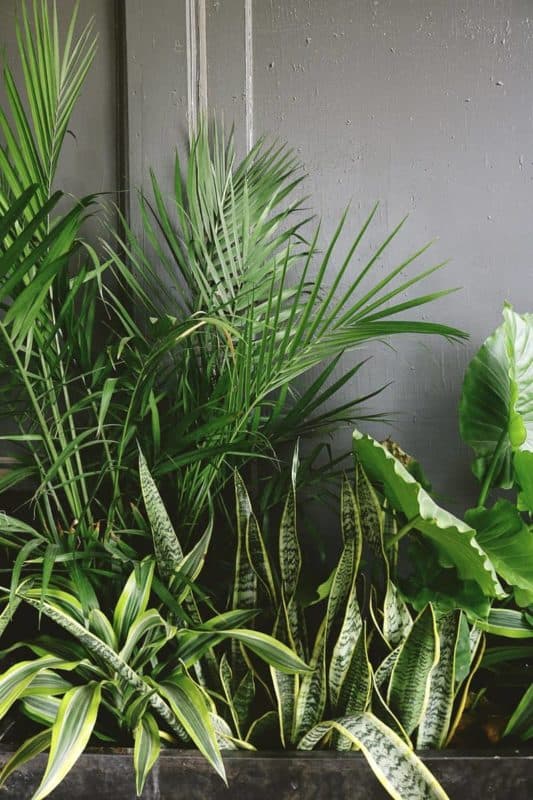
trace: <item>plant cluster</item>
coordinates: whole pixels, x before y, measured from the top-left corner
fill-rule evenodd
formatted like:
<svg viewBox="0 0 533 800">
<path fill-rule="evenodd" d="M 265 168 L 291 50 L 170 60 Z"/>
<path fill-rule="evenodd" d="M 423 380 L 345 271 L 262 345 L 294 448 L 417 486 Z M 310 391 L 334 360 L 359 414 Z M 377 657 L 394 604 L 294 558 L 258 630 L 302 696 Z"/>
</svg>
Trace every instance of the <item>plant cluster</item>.
<svg viewBox="0 0 533 800">
<path fill-rule="evenodd" d="M 425 247 L 383 273 L 377 268 L 403 222 L 369 255 L 365 237 L 376 212 L 374 208 L 344 254 L 338 254 L 346 213 L 326 247 L 297 194 L 304 175 L 288 149 L 259 142 L 239 164 L 230 138 L 203 122 L 183 163 L 176 155 L 174 189 L 169 200 L 152 173 L 150 194 L 138 197 L 142 241 L 124 218 L 93 248 L 83 236 L 86 217 L 100 212 L 95 196 L 74 201 L 55 190 L 56 169 L 71 115 L 97 49 L 91 23 L 77 36 L 75 12 L 62 43 L 56 8 L 35 0 L 30 10 L 23 3 L 17 31 L 24 92 L 7 65 L 4 74 L 8 109 L 0 111 L 0 363 L 3 436 L 15 465 L 0 481 L 0 491 L 16 490 L 21 508 L 0 518 L 0 735 L 20 745 L 0 772 L 0 784 L 37 753 L 49 751 L 47 767 L 33 800 L 49 796 L 89 744 L 133 744 L 138 794 L 163 747 L 196 746 L 224 778 L 223 749 L 265 747 L 359 749 L 393 798 L 446 798 L 414 750 L 445 747 L 463 723 L 464 709 L 483 694 L 474 684 L 529 653 L 529 645 L 505 646 L 493 636 L 533 636 L 531 425 L 532 318 L 506 309 L 504 324 L 485 344 L 468 369 L 461 406 L 461 432 L 476 454 L 475 471 L 483 486 L 478 505 L 461 521 L 437 505 L 419 466 L 396 446 L 354 431 L 354 480 L 344 476 L 340 492 L 340 554 L 328 579 L 315 586 L 304 571 L 309 537 L 301 499 L 318 485 L 322 496 L 334 495 L 341 457 L 316 468 L 326 433 L 374 418 L 364 405 L 378 392 L 340 403 L 336 395 L 364 365 L 364 359 L 339 375 L 337 369 L 343 354 L 400 332 L 462 339 L 462 331 L 437 323 L 406 319 L 404 314 L 447 293 L 405 294 L 442 265 L 403 277 Z M 533 730 L 531 692 L 527 687 L 506 732 L 528 738 Z M 500 499 L 486 508 L 490 489 L 515 489 L 516 502 Z M 312 441 L 305 458 L 298 455 L 298 439 Z M 312 380 L 303 392 L 297 379 L 312 371 Z"/>
</svg>

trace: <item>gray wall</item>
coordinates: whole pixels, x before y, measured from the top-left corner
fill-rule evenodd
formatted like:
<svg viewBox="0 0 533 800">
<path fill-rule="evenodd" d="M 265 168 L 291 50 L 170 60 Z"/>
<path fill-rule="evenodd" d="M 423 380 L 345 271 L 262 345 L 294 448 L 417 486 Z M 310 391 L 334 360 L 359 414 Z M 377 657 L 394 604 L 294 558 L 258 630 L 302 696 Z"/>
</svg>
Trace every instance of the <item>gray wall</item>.
<svg viewBox="0 0 533 800">
<path fill-rule="evenodd" d="M 425 261 L 428 266 L 449 258 L 451 263 L 428 282 L 428 290 L 459 286 L 461 290 L 423 313 L 471 332 L 470 343 L 457 347 L 437 340 L 395 339 L 394 350 L 379 345 L 370 349 L 375 358 L 352 390 L 359 394 L 388 381 L 395 382 L 374 405 L 396 413 L 391 434 L 423 462 L 436 488 L 458 508 L 475 498 L 475 487 L 458 433 L 457 406 L 465 365 L 485 336 L 499 323 L 501 305 L 507 298 L 520 311 L 531 310 L 533 155 L 533 5 L 530 0 L 300 0 L 291 2 L 235 0 L 189 2 L 134 0 L 128 4 L 129 87 L 132 178 L 141 183 L 150 163 L 161 173 L 169 170 L 173 146 L 186 129 L 186 118 L 206 106 L 237 122 L 241 148 L 248 138 L 265 133 L 281 136 L 297 149 L 309 172 L 308 187 L 330 233 L 345 205 L 353 199 L 351 221 L 355 230 L 376 199 L 382 201 L 372 240 L 378 242 L 407 211 L 410 216 L 389 264 L 431 239 L 437 239 Z"/>
<path fill-rule="evenodd" d="M 205 108 L 224 114 L 227 124 L 235 120 L 241 152 L 253 137 L 266 133 L 286 139 L 297 150 L 309 172 L 308 188 L 328 234 L 345 206 L 352 199 L 351 223 L 354 231 L 377 199 L 382 203 L 371 239 L 377 243 L 407 211 L 411 216 L 385 268 L 430 239 L 438 239 L 424 261 L 427 266 L 449 258 L 451 263 L 428 282 L 428 291 L 460 285 L 462 290 L 423 313 L 470 331 L 471 342 L 461 347 L 434 340 L 396 339 L 393 349 L 378 345 L 370 350 L 375 357 L 353 389 L 358 395 L 389 380 L 395 382 L 373 406 L 396 413 L 391 434 L 423 462 L 437 489 L 458 507 L 474 498 L 475 485 L 469 474 L 467 454 L 459 441 L 456 409 L 465 365 L 482 340 L 499 321 L 502 302 L 510 299 L 519 311 L 531 310 L 532 246 L 531 214 L 533 179 L 533 2 L 527 0 L 381 0 L 125 0 L 131 185 L 141 185 L 152 165 L 161 176 L 170 174 L 174 146 L 184 141 L 188 125 Z M 82 16 L 95 12 L 101 36 L 100 54 L 75 121 L 76 139 L 69 143 L 62 171 L 75 192 L 116 187 L 116 50 L 112 0 L 83 0 Z M 0 0 L 1 31 L 11 23 L 12 0 Z"/>
</svg>

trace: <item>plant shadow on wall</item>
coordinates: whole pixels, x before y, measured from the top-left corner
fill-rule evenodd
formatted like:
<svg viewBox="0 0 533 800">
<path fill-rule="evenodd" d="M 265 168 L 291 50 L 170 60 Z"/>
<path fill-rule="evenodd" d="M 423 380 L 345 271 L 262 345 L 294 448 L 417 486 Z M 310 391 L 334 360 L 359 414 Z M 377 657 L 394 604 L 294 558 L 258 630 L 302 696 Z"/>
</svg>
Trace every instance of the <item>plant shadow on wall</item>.
<svg viewBox="0 0 533 800">
<path fill-rule="evenodd" d="M 393 334 L 437 334 L 456 341 L 465 335 L 448 326 L 405 319 L 405 314 L 447 293 L 405 294 L 439 266 L 402 276 L 427 250 L 423 247 L 386 274 L 376 269 L 401 224 L 369 255 L 363 255 L 374 208 L 346 252 L 337 252 L 346 214 L 328 245 L 319 246 L 320 226 L 310 237 L 298 193 L 303 173 L 289 150 L 260 142 L 242 162 L 236 162 L 231 139 L 202 124 L 184 165 L 176 158 L 174 195 L 165 199 L 154 174 L 151 193 L 138 201 L 149 258 L 126 221 L 98 253 L 83 239 L 82 220 L 98 211 L 96 198 L 85 198 L 60 213 L 53 183 L 61 145 L 96 49 L 91 25 L 77 37 L 75 16 L 61 45 L 56 10 L 40 0 L 29 11 L 22 5 L 17 37 L 25 82 L 18 87 L 8 66 L 3 72 L 9 108 L 1 112 L 0 193 L 0 349 L 2 414 L 17 430 L 4 436 L 17 464 L 0 482 L 0 489 L 19 488 L 25 521 L 6 514 L 0 520 L 2 670 L 0 676 L 0 715 L 6 740 L 23 744 L 4 768 L 1 781 L 41 751 L 49 751 L 47 768 L 33 800 L 44 798 L 59 784 L 88 744 L 132 744 L 139 792 L 162 747 L 197 746 L 222 776 L 221 749 L 285 746 L 311 748 L 323 740 L 338 749 L 360 748 L 392 796 L 446 797 L 410 746 L 441 746 L 451 734 L 483 644 L 473 622 L 488 617 L 490 600 L 502 593 L 493 568 L 470 527 L 437 508 L 421 484 L 376 442 L 357 434 L 357 484 L 342 486 L 342 555 L 331 577 L 317 589 L 301 567 L 308 542 L 296 534 L 296 492 L 326 495 L 339 468 L 334 459 L 320 474 L 309 459 L 284 465 L 281 454 L 300 438 L 320 437 L 357 420 L 362 397 L 336 404 L 335 396 L 365 365 L 361 360 L 339 377 L 333 377 L 341 355 Z M 400 545 L 420 550 L 416 587 L 397 586 L 396 549 Z M 314 382 L 299 395 L 294 381 L 314 369 Z M 281 532 L 260 524 L 281 515 Z M 364 582 L 359 567 L 363 545 L 368 552 Z M 416 686 L 407 678 L 417 664 L 421 671 Z"/>
</svg>

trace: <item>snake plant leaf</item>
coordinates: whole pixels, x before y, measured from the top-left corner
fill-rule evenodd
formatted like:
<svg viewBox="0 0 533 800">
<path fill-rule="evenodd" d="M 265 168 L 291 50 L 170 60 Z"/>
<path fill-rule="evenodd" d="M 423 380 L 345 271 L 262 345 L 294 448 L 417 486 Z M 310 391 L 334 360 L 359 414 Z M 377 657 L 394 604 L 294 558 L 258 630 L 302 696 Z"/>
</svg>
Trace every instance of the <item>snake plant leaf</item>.
<svg viewBox="0 0 533 800">
<path fill-rule="evenodd" d="M 278 728 L 279 716 L 276 711 L 272 710 L 263 714 L 252 722 L 249 728 L 245 739 L 258 749 L 263 749 L 262 744 L 265 750 L 275 741 L 276 732 Z"/>
<path fill-rule="evenodd" d="M 141 795 L 143 790 L 146 779 L 154 765 L 159 757 L 161 747 L 161 743 L 159 731 L 157 723 L 153 715 L 149 712 L 145 712 L 134 731 L 134 752 L 133 756 L 135 773 L 137 797 Z"/>
<path fill-rule="evenodd" d="M 327 696 L 327 689 L 325 659 L 325 654 L 327 631 L 327 614 L 321 624 L 317 633 L 310 662 L 310 671 L 303 676 L 297 698 L 295 709 L 294 736 L 295 740 L 299 739 L 320 721 L 325 708 Z"/>
<path fill-rule="evenodd" d="M 333 707 L 337 707 L 340 691 L 349 670 L 353 652 L 362 630 L 363 624 L 357 596 L 356 574 L 354 573 L 350 590 L 340 631 L 331 653 L 328 676 L 328 683 L 331 702 Z"/>
<path fill-rule="evenodd" d="M 355 541 L 354 558 L 354 572 L 357 574 L 360 562 L 364 537 L 362 531 L 359 510 L 354 491 L 348 480 L 346 475 L 344 475 L 341 490 L 341 529 L 344 543 L 351 540 Z"/>
<path fill-rule="evenodd" d="M 212 722 L 207 698 L 204 693 L 187 674 L 181 673 L 174 676 L 173 681 L 163 681 L 159 686 L 161 693 L 169 703 L 172 710 L 194 743 L 226 783 L 225 771 Z"/>
<path fill-rule="evenodd" d="M 156 485 L 149 470 L 144 454 L 139 449 L 139 472 L 141 488 L 148 518 L 151 526 L 157 565 L 162 577 L 167 579 L 171 577 L 184 558 L 181 546 Z"/>
<path fill-rule="evenodd" d="M 380 690 L 389 682 L 391 675 L 401 650 L 401 644 L 396 649 L 392 651 L 384 658 L 375 671 L 374 680 L 377 688 Z"/>
<path fill-rule="evenodd" d="M 363 627 L 354 650 L 347 674 L 341 688 L 338 704 L 338 711 L 343 716 L 351 716 L 366 711 L 368 707 L 372 688 L 372 674 L 367 652 L 366 631 Z M 344 737 L 337 737 L 336 749 L 341 751 L 351 749 L 351 743 Z"/>
<path fill-rule="evenodd" d="M 322 723 L 310 731 L 298 744 L 298 749 L 309 750 L 314 748 L 330 731 L 335 730 L 347 738 L 356 749 L 360 749 L 365 757 L 375 776 L 394 800 L 449 800 L 448 796 L 424 764 L 401 738 L 370 712 L 364 713 Z"/>
<path fill-rule="evenodd" d="M 407 523 L 431 541 L 446 566 L 454 565 L 461 579 L 475 581 L 484 597 L 497 597 L 503 594 L 493 566 L 489 559 L 475 539 L 475 531 L 463 522 L 437 505 L 423 488 L 399 461 L 382 445 L 370 437 L 356 430 L 353 435 L 355 452 L 371 481 L 381 484 L 388 500 L 394 509 L 400 512 L 406 517 Z"/>
<path fill-rule="evenodd" d="M 298 620 L 298 612 L 296 604 L 296 595 L 301 567 L 301 553 L 297 530 L 296 505 L 296 474 L 298 463 L 298 447 L 296 447 L 293 459 L 291 488 L 287 496 L 282 515 L 279 532 L 279 562 L 281 578 L 281 586 L 284 603 L 286 610 L 291 644 L 300 650 L 300 634 Z"/>
<path fill-rule="evenodd" d="M 83 686 L 75 687 L 65 694 L 59 708 L 57 717 L 52 730 L 49 758 L 43 778 L 38 788 L 34 794 L 31 800 L 42 800 L 50 794 L 59 784 L 74 765 L 88 743 L 94 728 L 101 699 L 101 686 L 97 682 Z"/>
<path fill-rule="evenodd" d="M 430 675 L 429 696 L 428 702 L 419 727 L 417 739 L 417 749 L 441 749 L 445 743 L 450 725 L 455 696 L 455 673 L 456 653 L 460 630 L 460 620 L 461 612 L 449 612 L 440 619 L 437 624 L 439 639 L 439 659 Z"/>
<path fill-rule="evenodd" d="M 242 737 L 240 732 L 244 730 L 249 719 L 251 707 L 255 696 L 255 682 L 253 670 L 248 670 L 240 682 L 235 692 L 233 699 L 233 705 L 237 716 L 239 736 Z"/>
<path fill-rule="evenodd" d="M 252 509 L 252 505 L 245 485 L 239 473 L 235 470 L 234 477 L 234 484 L 237 513 L 237 523 L 245 529 L 245 535 L 246 551 L 249 563 L 272 603 L 276 606 L 276 592 L 274 579 L 270 561 L 259 525 Z"/>
<path fill-rule="evenodd" d="M 52 734 L 51 727 L 25 740 L 21 746 L 16 751 L 7 761 L 0 772 L 0 787 L 2 787 L 9 777 L 15 772 L 20 770 L 22 766 L 44 751 L 49 749 Z"/>
<path fill-rule="evenodd" d="M 516 506 L 505 499 L 499 499 L 491 509 L 478 508 L 468 511 L 465 516 L 466 522 L 476 529 L 476 538 L 483 550 L 488 554 L 498 573 L 515 591 L 515 598 L 520 605 L 527 606 L 533 602 L 533 533 L 526 524 Z"/>
<path fill-rule="evenodd" d="M 383 636 L 393 650 L 404 641 L 408 634 L 412 626 L 412 620 L 411 615 L 407 606 L 394 583 L 389 578 L 384 600 Z"/>
<path fill-rule="evenodd" d="M 381 561 L 386 561 L 383 546 L 383 526 L 384 522 L 382 510 L 374 488 L 368 478 L 366 472 L 361 461 L 356 460 L 356 500 L 359 511 L 363 541 L 368 543 L 374 555 Z M 387 573 L 387 565 L 385 564 Z"/>
<path fill-rule="evenodd" d="M 395 715 L 393 714 L 375 680 L 373 681 L 372 693 L 370 707 L 371 712 L 389 728 L 395 732 L 404 742 L 411 746 L 411 739 Z"/>
<path fill-rule="evenodd" d="M 155 564 L 152 559 L 148 559 L 136 565 L 129 577 L 121 593 L 113 614 L 113 626 L 119 645 L 123 644 L 134 621 L 143 614 L 147 607 L 149 601 Z"/>
<path fill-rule="evenodd" d="M 408 734 L 412 734 L 419 724 L 425 712 L 429 699 L 431 673 L 438 662 L 439 654 L 439 641 L 434 612 L 430 604 L 414 622 L 410 632 L 401 647 L 392 671 L 387 696 L 387 702 Z"/>
<path fill-rule="evenodd" d="M 512 457 L 515 452 L 533 453 L 533 314 L 518 315 L 508 304 L 503 311 L 504 321 L 485 342 L 471 362 L 465 375 L 460 405 L 460 427 L 462 439 L 473 448 L 476 458 L 473 471 L 480 480 L 484 480 L 490 468 L 491 485 L 509 488 L 513 485 L 512 468 Z M 494 468 L 490 465 L 495 458 Z"/>
<path fill-rule="evenodd" d="M 280 737 L 283 747 L 286 748 L 293 742 L 293 734 L 295 723 L 295 710 L 299 689 L 299 680 L 298 676 L 284 673 L 271 667 L 270 670 L 276 701 Z"/>
</svg>

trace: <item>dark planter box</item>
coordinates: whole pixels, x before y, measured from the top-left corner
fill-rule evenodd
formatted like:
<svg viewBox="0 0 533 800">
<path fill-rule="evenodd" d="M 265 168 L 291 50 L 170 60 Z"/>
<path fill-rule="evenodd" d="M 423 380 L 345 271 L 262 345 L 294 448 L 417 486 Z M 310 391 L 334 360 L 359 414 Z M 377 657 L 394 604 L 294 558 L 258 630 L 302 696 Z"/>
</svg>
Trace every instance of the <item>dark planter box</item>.
<svg viewBox="0 0 533 800">
<path fill-rule="evenodd" d="M 356 753 L 332 754 L 327 752 L 259 754 L 242 752 L 225 756 L 229 789 L 213 772 L 200 755 L 194 752 L 166 751 L 161 757 L 148 780 L 142 797 L 146 800 L 288 800 L 379 800 L 389 797 L 378 783 L 361 755 Z M 440 781 L 452 800 L 533 800 L 533 754 L 514 753 L 499 756 L 446 753 L 427 753 L 423 760 Z M 54 800 L 135 800 L 135 793 L 131 751 L 119 752 L 96 752 L 83 755 L 63 783 L 50 797 Z M 36 759 L 11 778 L 0 792 L 0 800 L 29 800 L 44 771 L 45 756 Z M 8 754 L 0 752 L 0 765 L 5 762 Z"/>
</svg>

